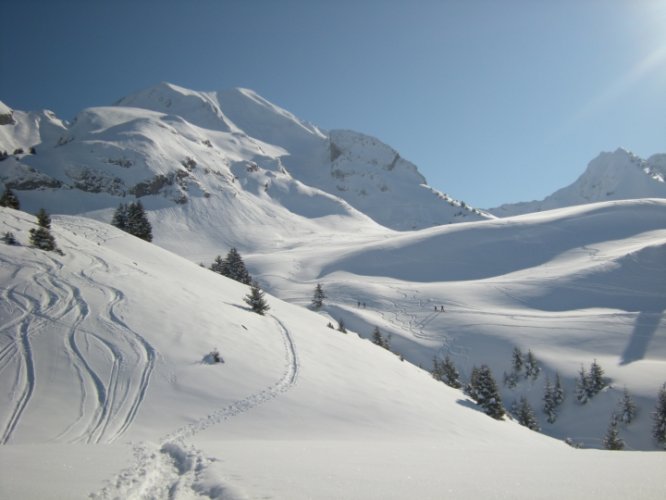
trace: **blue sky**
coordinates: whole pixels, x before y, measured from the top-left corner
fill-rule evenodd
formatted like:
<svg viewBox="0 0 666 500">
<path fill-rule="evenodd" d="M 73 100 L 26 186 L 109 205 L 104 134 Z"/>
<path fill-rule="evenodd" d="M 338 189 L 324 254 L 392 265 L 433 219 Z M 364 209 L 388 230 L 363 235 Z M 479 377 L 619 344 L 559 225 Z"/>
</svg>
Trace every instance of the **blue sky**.
<svg viewBox="0 0 666 500">
<path fill-rule="evenodd" d="M 285 0 L 93 1 L 3 0 L 0 9 L 4 21 L 0 36 L 0 100 L 17 109 L 51 109 L 66 120 L 86 106 L 110 104 L 126 94 L 165 81 L 202 91 L 245 86 L 306 120 L 328 129 L 345 127 L 378 137 L 417 165 L 432 186 L 480 208 L 541 198 L 576 179 L 596 154 L 622 146 L 643 157 L 666 151 L 666 0 L 490 0 L 486 1 L 404 0 Z"/>
</svg>

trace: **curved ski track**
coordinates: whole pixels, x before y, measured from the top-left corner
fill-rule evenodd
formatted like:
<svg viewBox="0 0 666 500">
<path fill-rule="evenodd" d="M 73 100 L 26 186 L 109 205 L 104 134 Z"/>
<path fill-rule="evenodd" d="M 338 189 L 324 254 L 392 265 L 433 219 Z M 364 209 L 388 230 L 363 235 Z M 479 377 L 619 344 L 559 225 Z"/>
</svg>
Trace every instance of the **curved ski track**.
<svg viewBox="0 0 666 500">
<path fill-rule="evenodd" d="M 158 445 L 140 444 L 134 447 L 134 464 L 120 473 L 110 484 L 97 493 L 89 495 L 93 499 L 108 499 L 179 498 L 181 494 L 190 499 L 194 491 L 196 496 L 216 498 L 219 492 L 214 486 L 210 492 L 202 491 L 202 485 L 197 483 L 211 460 L 203 456 L 201 451 L 190 445 L 184 444 L 186 439 L 228 419 L 239 415 L 276 398 L 293 387 L 297 382 L 299 370 L 299 362 L 293 338 L 284 324 L 276 317 L 271 315 L 281 333 L 285 352 L 285 366 L 282 376 L 273 384 L 256 393 L 235 402 L 176 430 L 161 438 Z"/>
<path fill-rule="evenodd" d="M 25 289 L 19 291 L 16 284 L 1 291 L 2 304 L 8 314 L 8 321 L 0 327 L 3 343 L 0 349 L 0 374 L 11 366 L 15 371 L 5 423 L 0 435 L 0 445 L 9 442 L 27 407 L 36 386 L 36 362 L 33 356 L 31 338 L 41 331 L 63 331 L 64 351 L 75 375 L 80 397 L 77 418 L 53 439 L 74 442 L 98 443 L 115 441 L 127 431 L 136 416 L 147 391 L 156 358 L 156 351 L 143 337 L 127 325 L 116 311 L 117 306 L 125 300 L 124 293 L 91 277 L 96 268 L 109 273 L 108 264 L 98 257 L 91 255 L 92 265 L 87 275 L 83 270 L 79 276 L 88 286 L 100 290 L 107 298 L 104 310 L 98 312 L 98 320 L 106 327 L 95 331 L 84 329 L 83 324 L 91 315 L 91 307 L 84 296 L 81 288 L 59 277 L 63 265 L 55 259 L 47 256 L 44 260 L 34 260 L 21 268 L 8 261 L 1 262 L 13 268 L 12 281 L 17 281 L 19 274 L 25 275 Z M 108 366 L 95 366 L 88 357 L 92 348 L 101 349 L 109 361 Z M 104 331 L 113 332 L 113 338 L 105 338 Z"/>
</svg>

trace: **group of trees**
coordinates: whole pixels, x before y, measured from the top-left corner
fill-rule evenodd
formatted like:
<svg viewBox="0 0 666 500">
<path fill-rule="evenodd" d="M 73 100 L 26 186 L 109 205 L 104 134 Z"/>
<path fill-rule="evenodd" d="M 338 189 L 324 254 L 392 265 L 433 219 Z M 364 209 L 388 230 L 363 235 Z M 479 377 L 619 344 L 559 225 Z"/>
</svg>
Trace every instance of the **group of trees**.
<svg viewBox="0 0 666 500">
<path fill-rule="evenodd" d="M 480 367 L 473 366 L 471 373 L 470 381 L 465 388 L 465 392 L 480 405 L 486 414 L 498 420 L 502 419 L 506 412 L 495 380 L 489 367 L 485 364 Z"/>
<path fill-rule="evenodd" d="M 252 284 L 252 278 L 248 271 L 240 254 L 236 248 L 231 248 L 224 259 L 219 254 L 210 266 L 210 270 L 241 283 L 248 285 Z"/>
<path fill-rule="evenodd" d="M 585 366 L 581 366 L 578 379 L 576 381 L 576 400 L 581 404 L 585 404 L 593 397 L 609 384 L 604 375 L 604 371 L 595 359 L 591 365 L 589 373 L 585 371 Z"/>
<path fill-rule="evenodd" d="M 548 423 L 554 423 L 557 418 L 557 411 L 559 407 L 564 401 L 565 395 L 559 374 L 556 371 L 554 386 L 551 382 L 549 377 L 546 378 L 546 382 L 544 390 L 543 402 L 544 404 L 543 411 L 547 416 Z"/>
<path fill-rule="evenodd" d="M 460 381 L 460 375 L 454 364 L 448 354 L 442 362 L 436 357 L 434 358 L 433 363 L 432 375 L 435 379 L 443 382 L 450 387 L 458 389 L 462 388 L 462 384 Z"/>
<path fill-rule="evenodd" d="M 525 355 L 518 347 L 515 347 L 512 353 L 512 369 L 510 373 L 504 373 L 504 384 L 513 389 L 518 383 L 521 378 L 534 381 L 537 379 L 541 371 L 541 369 L 536 358 L 530 349 Z"/>
<path fill-rule="evenodd" d="M 111 224 L 124 231 L 146 241 L 151 242 L 153 237 L 152 234 L 152 227 L 149 221 L 144 208 L 141 202 L 137 201 L 129 204 L 120 204 L 115 211 L 112 219 Z"/>
</svg>

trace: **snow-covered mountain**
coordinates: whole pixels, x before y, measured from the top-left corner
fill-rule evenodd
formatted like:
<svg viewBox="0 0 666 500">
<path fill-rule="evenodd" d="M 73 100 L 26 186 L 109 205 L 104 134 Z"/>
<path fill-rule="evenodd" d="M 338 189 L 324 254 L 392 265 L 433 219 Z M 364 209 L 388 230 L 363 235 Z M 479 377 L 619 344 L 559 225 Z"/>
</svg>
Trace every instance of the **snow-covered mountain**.
<svg viewBox="0 0 666 500">
<path fill-rule="evenodd" d="M 79 213 L 116 206 L 128 197 L 141 198 L 149 209 L 181 207 L 185 218 L 184 204 L 209 202 L 209 212 L 216 212 L 221 204 L 232 219 L 242 218 L 242 214 L 256 212 L 259 204 L 268 214 L 278 213 L 293 226 L 301 224 L 300 218 L 321 218 L 332 214 L 358 219 L 365 216 L 390 229 L 405 230 L 492 217 L 429 187 L 417 168 L 388 146 L 369 136 L 349 131 L 324 131 L 299 119 L 249 90 L 239 89 L 216 92 L 198 92 L 165 83 L 121 99 L 113 106 L 86 109 L 79 113 L 71 124 L 64 124 L 48 113 L 32 114 L 3 109 L 4 125 L 0 125 L 0 150 L 10 154 L 0 169 L 0 181 L 17 190 L 27 209 L 43 207 L 55 213 Z M 71 203 L 73 189 L 86 194 L 76 197 L 78 205 Z M 12 155 L 20 146 L 22 153 Z"/>
<path fill-rule="evenodd" d="M 573 183 L 559 190 L 540 201 L 505 204 L 489 210 L 494 215 L 504 217 L 602 201 L 648 198 L 666 198 L 666 154 L 656 154 L 645 160 L 619 147 L 614 153 L 604 152 L 591 161 L 583 174 Z"/>
<path fill-rule="evenodd" d="M 620 387 L 627 386 L 640 405 L 639 419 L 620 432 L 630 443 L 642 443 L 666 358 L 663 326 L 659 326 L 659 278 L 663 278 L 666 235 L 657 222 L 666 204 L 656 201 L 602 205 L 528 217 L 424 230 L 410 236 L 396 234 L 382 244 L 371 234 L 364 246 L 350 241 L 346 254 L 357 252 L 359 261 L 372 262 L 383 252 L 402 252 L 399 264 L 387 259 L 385 271 L 359 275 L 332 245 L 317 255 L 317 242 L 304 239 L 299 246 L 254 257 L 262 265 L 285 273 L 281 288 L 308 302 L 312 286 L 291 279 L 303 271 L 323 280 L 328 296 L 320 313 L 269 296 L 270 313 L 263 317 L 249 311 L 242 300 L 248 288 L 103 223 L 75 216 L 54 216 L 53 233 L 64 255 L 45 252 L 27 246 L 33 216 L 0 207 L 0 235 L 11 230 L 20 245 L 0 244 L 0 385 L 1 395 L 0 497 L 7 498 L 227 498 L 442 498 L 533 498 L 544 497 L 629 498 L 639 491 L 642 498 L 662 498 L 666 491 L 662 476 L 666 454 L 577 450 L 507 419 L 498 422 L 479 412 L 471 399 L 433 379 L 429 373 L 356 335 L 325 327 L 340 318 L 367 338 L 371 324 L 392 335 L 392 347 L 410 361 L 429 361 L 442 344 L 467 376 L 470 364 L 488 362 L 495 370 L 509 362 L 510 346 L 531 347 L 547 374 L 558 368 L 570 391 L 576 365 L 595 354 L 612 378 L 612 386 L 582 408 L 569 392 L 556 428 L 562 431 L 576 421 L 584 424 L 574 441 L 599 439 Z M 433 257 L 462 230 L 462 239 L 499 248 L 509 240 L 551 250 L 542 260 L 499 267 L 464 281 L 439 282 L 447 273 L 427 279 L 410 271 L 423 255 L 412 248 L 418 241 Z M 617 309 L 634 284 L 642 287 L 639 311 Z M 522 383 L 517 390 L 537 401 L 545 374 L 535 381 Z M 572 307 L 564 300 L 571 290 L 595 302 Z M 225 363 L 211 365 L 207 355 L 217 347 Z M 626 345 L 635 357 L 623 365 L 619 355 Z M 451 248 L 447 258 L 477 259 Z M 297 267 L 283 268 L 284 258 L 303 259 Z M 446 303 L 446 312 L 434 313 L 431 307 Z M 623 281 L 633 274 L 636 284 Z M 641 279 L 650 273 L 655 283 Z"/>
</svg>

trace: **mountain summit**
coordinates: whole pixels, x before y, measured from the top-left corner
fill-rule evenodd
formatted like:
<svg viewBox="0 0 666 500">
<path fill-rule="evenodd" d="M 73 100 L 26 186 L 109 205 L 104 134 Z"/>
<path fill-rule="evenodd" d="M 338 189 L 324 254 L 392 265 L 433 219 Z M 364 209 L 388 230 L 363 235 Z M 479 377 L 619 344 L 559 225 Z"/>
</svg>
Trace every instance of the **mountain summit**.
<svg viewBox="0 0 666 500">
<path fill-rule="evenodd" d="M 590 162 L 584 173 L 573 183 L 555 192 L 543 200 L 502 205 L 489 211 L 497 216 L 504 217 L 596 202 L 628 199 L 651 198 L 666 198 L 666 154 L 656 154 L 645 160 L 622 148 L 618 148 L 615 152 L 603 152 Z"/>
<path fill-rule="evenodd" d="M 301 217 L 314 220 L 328 215 L 367 216 L 376 223 L 395 230 L 409 230 L 462 221 L 480 220 L 493 217 L 430 188 L 416 166 L 401 157 L 394 149 L 374 138 L 352 131 L 324 131 L 300 119 L 246 88 L 202 93 L 166 82 L 124 97 L 111 106 L 89 108 L 80 112 L 70 125 L 59 121 L 51 113 L 34 114 L 0 110 L 7 118 L 0 127 L 0 150 L 9 153 L 0 180 L 17 191 L 29 210 L 43 205 L 52 212 L 79 213 L 116 206 L 130 196 L 141 199 L 149 210 L 197 204 L 196 212 L 206 211 L 202 203 L 209 203 L 209 211 L 224 208 L 227 219 L 242 219 L 246 214 L 261 211 L 269 218 L 278 213 L 283 220 Z"/>
</svg>

